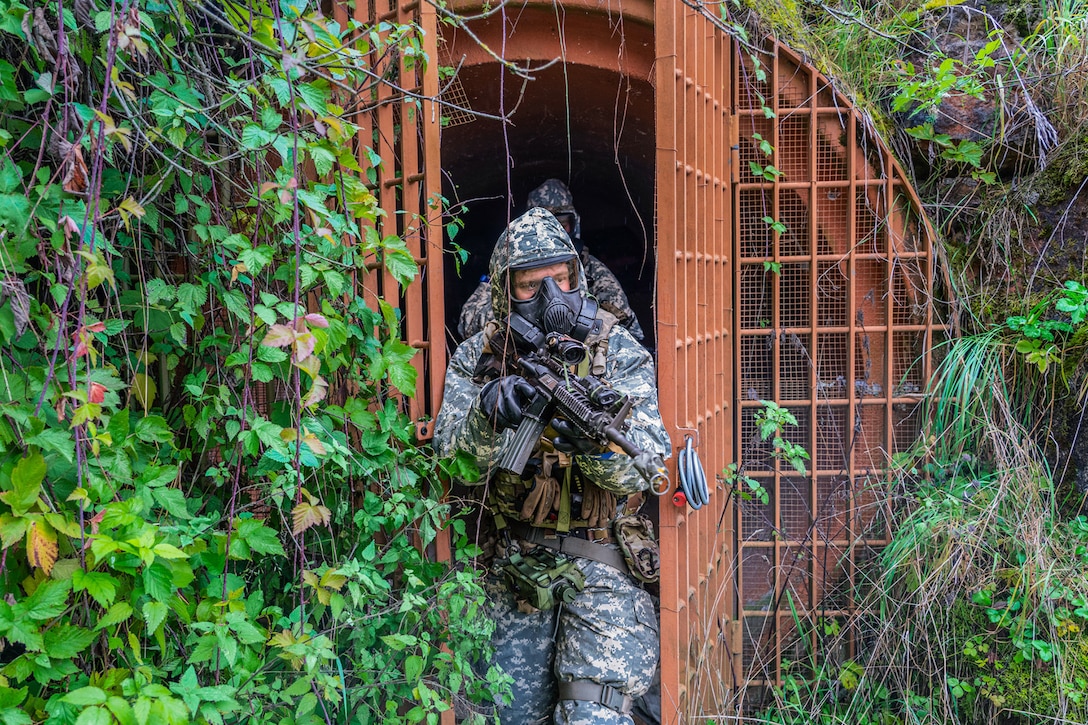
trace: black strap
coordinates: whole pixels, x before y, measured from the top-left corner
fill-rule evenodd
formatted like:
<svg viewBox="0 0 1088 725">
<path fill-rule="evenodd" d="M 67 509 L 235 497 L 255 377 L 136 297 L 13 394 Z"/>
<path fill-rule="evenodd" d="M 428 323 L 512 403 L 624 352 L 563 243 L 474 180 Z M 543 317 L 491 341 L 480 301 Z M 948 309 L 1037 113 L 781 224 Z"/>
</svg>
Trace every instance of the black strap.
<svg viewBox="0 0 1088 725">
<path fill-rule="evenodd" d="M 534 544 L 540 545 L 567 555 L 590 559 L 610 566 L 625 574 L 629 571 L 622 553 L 616 549 L 600 544 L 593 543 L 573 536 L 556 537 L 548 530 L 532 526 L 516 521 L 508 521 L 508 525 L 511 533 L 516 537 Z"/>
<path fill-rule="evenodd" d="M 608 685 L 603 685 L 586 680 L 578 680 L 571 682 L 559 681 L 558 686 L 560 700 L 577 700 L 598 703 L 623 715 L 629 715 L 633 706 L 633 698 Z"/>
</svg>

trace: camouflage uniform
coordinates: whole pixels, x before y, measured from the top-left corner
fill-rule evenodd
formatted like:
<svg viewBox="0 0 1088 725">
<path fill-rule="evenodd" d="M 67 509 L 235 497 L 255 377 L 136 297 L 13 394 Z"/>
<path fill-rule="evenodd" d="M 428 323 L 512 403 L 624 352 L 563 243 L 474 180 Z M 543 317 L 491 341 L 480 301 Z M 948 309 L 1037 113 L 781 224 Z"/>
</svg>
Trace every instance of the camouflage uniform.
<svg viewBox="0 0 1088 725">
<path fill-rule="evenodd" d="M 542 611 L 519 605 L 494 571 L 490 574 L 490 604 L 496 625 L 494 661 L 515 679 L 513 704 L 499 712 L 503 725 L 554 722 L 558 725 L 631 725 L 631 717 L 598 701 L 586 699 L 558 699 L 560 681 L 610 686 L 601 692 L 638 699 L 651 685 L 659 653 L 657 621 L 650 595 L 625 571 L 590 558 L 574 557 L 587 582 L 571 603 Z M 526 524 L 520 510 L 533 481 L 496 469 L 494 464 L 514 433 L 510 430 L 496 432 L 479 407 L 480 386 L 472 378 L 492 326 L 461 343 L 453 354 L 446 376 L 444 402 L 435 423 L 434 445 L 441 455 L 459 449 L 474 456 L 487 483 L 489 510 L 537 534 L 542 530 Z M 586 340 L 591 352 L 591 370 L 633 400 L 627 436 L 642 449 L 668 455 L 671 446 L 659 412 L 653 362 L 646 350 L 606 311 L 597 312 L 606 323 L 607 337 Z M 492 308 L 496 319 L 504 319 L 509 309 L 507 282 L 510 269 L 575 251 L 569 238 L 552 215 L 536 207 L 512 223 L 498 241 L 490 263 Z M 554 476 L 573 475 L 585 482 L 587 492 L 592 486 L 613 496 L 618 513 L 631 495 L 648 488 L 626 454 L 600 453 L 560 457 Z M 577 284 L 583 295 L 587 294 L 585 276 L 577 263 Z M 553 537 L 558 526 L 549 520 L 541 528 Z M 598 542 L 591 547 L 616 550 L 614 543 Z M 533 455 L 547 457 L 539 444 Z M 533 547 L 522 539 L 523 550 Z"/>
<path fill-rule="evenodd" d="M 590 254 L 580 241 L 580 218 L 574 208 L 572 195 L 565 185 L 557 179 L 549 179 L 530 193 L 527 200 L 528 206 L 544 208 L 556 215 L 569 214 L 574 218 L 571 236 L 580 255 L 589 292 L 598 302 L 600 306 L 612 314 L 640 341 L 644 339 L 644 333 L 617 278 L 602 261 Z M 458 325 L 458 331 L 462 339 L 466 339 L 483 329 L 486 324 L 494 318 L 490 301 L 490 288 L 487 280 L 482 280 L 463 306 Z"/>
</svg>

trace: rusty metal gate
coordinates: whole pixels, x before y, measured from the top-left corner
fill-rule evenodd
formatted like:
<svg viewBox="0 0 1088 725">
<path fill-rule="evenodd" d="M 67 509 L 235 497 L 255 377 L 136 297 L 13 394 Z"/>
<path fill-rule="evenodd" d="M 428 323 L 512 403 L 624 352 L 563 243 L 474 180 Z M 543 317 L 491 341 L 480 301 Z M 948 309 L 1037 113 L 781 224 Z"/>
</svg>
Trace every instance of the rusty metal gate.
<svg viewBox="0 0 1088 725">
<path fill-rule="evenodd" d="M 819 657 L 841 662 L 854 655 L 865 634 L 850 629 L 866 588 L 866 568 L 891 536 L 884 473 L 891 456 L 913 445 L 919 431 L 920 394 L 930 374 L 935 328 L 929 296 L 933 277 L 932 236 L 915 198 L 890 153 L 827 80 L 779 43 L 740 44 L 715 18 L 680 2 L 656 4 L 658 184 L 658 328 L 662 408 L 677 445 L 690 436 L 711 478 L 732 463 L 758 487 L 719 478 L 709 506 L 699 511 L 671 509 L 660 516 L 666 576 L 662 582 L 663 714 L 666 723 L 737 712 L 782 681 L 783 662 Z M 784 438 L 811 454 L 804 475 L 774 456 L 773 444 L 760 436 L 755 415 L 770 402 L 793 414 L 798 424 L 784 426 Z M 836 650 L 815 654 L 818 636 L 842 627 Z"/>
<path fill-rule="evenodd" d="M 425 440 L 431 437 L 430 422 L 440 402 L 446 362 L 444 323 L 440 164 L 437 63 L 423 64 L 412 54 L 395 50 L 379 52 L 378 44 L 369 42 L 368 33 L 375 32 L 383 38 L 396 34 L 419 39 L 428 59 L 438 58 L 435 6 L 418 0 L 356 0 L 352 3 L 338 2 L 333 5 L 333 18 L 345 28 L 352 20 L 361 24 L 359 44 L 374 82 L 357 89 L 347 105 L 360 110 L 351 118 L 359 128 L 354 145 L 361 168 L 374 170 L 369 186 L 384 213 L 375 222 L 377 234 L 402 236 L 420 269 L 418 279 L 403 289 L 388 272 L 364 275 L 358 282 L 375 310 L 380 298 L 400 314 L 403 338 L 421 351 L 412 361 L 417 371 L 417 393 L 406 402 L 420 438 Z M 368 259 L 368 272 L 381 268 L 381 259 Z M 381 164 L 373 166 L 373 153 L 381 156 Z"/>
</svg>

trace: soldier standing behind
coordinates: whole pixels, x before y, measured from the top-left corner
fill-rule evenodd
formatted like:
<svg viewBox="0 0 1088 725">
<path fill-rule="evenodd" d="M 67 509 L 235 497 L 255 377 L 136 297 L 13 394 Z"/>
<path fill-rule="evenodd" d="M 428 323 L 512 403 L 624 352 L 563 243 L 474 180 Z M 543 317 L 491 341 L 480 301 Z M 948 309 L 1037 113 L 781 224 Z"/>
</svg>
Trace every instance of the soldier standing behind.
<svg viewBox="0 0 1088 725">
<path fill-rule="evenodd" d="M 650 528 L 634 525 L 647 484 L 628 455 L 601 448 L 560 418 L 550 421 L 558 437 L 536 440 L 528 467 L 520 476 L 495 466 L 510 445 L 535 390 L 523 377 L 507 372 L 506 361 L 489 347 L 503 323 L 494 322 L 456 347 L 446 374 L 444 400 L 435 423 L 434 446 L 441 456 L 459 450 L 473 456 L 482 473 L 484 519 L 494 543 L 487 580 L 488 604 L 496 623 L 493 662 L 514 678 L 514 701 L 498 713 L 503 725 L 632 725 L 632 703 L 650 688 L 659 656 L 658 623 L 651 598 L 639 581 L 655 581 L 659 564 Z M 578 338 L 590 352 L 575 374 L 596 376 L 632 401 L 626 436 L 641 450 L 664 457 L 671 448 L 659 411 L 654 369 L 650 353 L 589 296 L 582 264 L 568 236 L 552 214 L 535 207 L 511 223 L 496 244 L 490 263 L 490 293 L 494 319 L 505 320 L 511 309 L 540 330 Z M 528 589 L 521 586 L 524 563 L 536 561 Z M 541 589 L 563 593 L 528 602 L 525 591 L 538 595 Z M 631 556 L 633 544 L 643 546 L 644 555 Z"/>
<path fill-rule="evenodd" d="M 580 217 L 574 208 L 572 194 L 564 183 L 557 179 L 549 179 L 531 192 L 527 200 L 527 208 L 539 207 L 552 212 L 563 226 L 579 254 L 585 274 L 589 292 L 603 309 L 613 314 L 623 326 L 627 328 L 638 341 L 644 340 L 644 333 L 617 278 L 602 261 L 590 254 L 582 242 Z M 483 279 L 466 302 L 459 317 L 458 332 L 462 339 L 466 339 L 483 329 L 486 324 L 493 319 L 490 288 L 487 279 Z"/>
</svg>

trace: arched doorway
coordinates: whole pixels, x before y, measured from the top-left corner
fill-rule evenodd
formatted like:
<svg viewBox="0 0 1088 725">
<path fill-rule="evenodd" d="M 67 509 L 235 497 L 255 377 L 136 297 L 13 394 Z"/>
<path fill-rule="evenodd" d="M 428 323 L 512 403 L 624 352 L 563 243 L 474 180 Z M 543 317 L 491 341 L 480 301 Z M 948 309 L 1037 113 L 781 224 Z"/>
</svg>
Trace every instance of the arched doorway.
<svg viewBox="0 0 1088 725">
<path fill-rule="evenodd" d="M 509 220 L 524 211 L 527 193 L 548 178 L 558 178 L 569 186 L 582 221 L 582 235 L 590 252 L 604 262 L 620 279 L 652 347 L 654 343 L 653 290 L 654 148 L 653 37 L 648 15 L 602 11 L 595 6 L 577 5 L 531 5 L 490 12 L 486 18 L 470 24 L 472 35 L 457 29 L 443 30 L 440 62 L 457 73 L 443 88 L 443 99 L 471 109 L 472 113 L 447 106 L 442 138 L 443 192 L 451 206 L 462 209 L 463 228 L 452 240 L 470 253 L 460 272 L 452 254 L 446 264 L 447 329 L 454 332 L 459 308 L 486 272 L 492 245 Z M 502 66 L 483 46 L 505 56 L 524 73 Z"/>
</svg>

